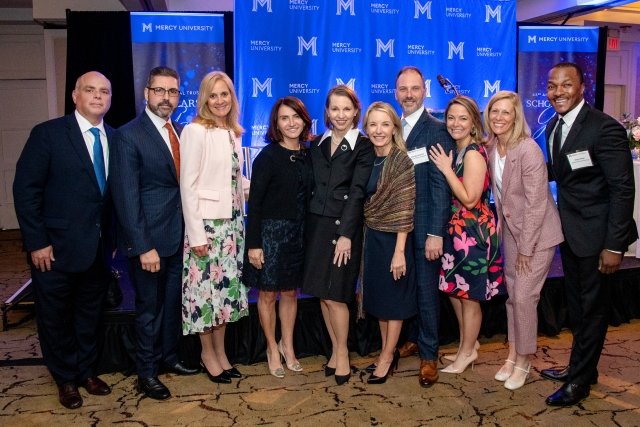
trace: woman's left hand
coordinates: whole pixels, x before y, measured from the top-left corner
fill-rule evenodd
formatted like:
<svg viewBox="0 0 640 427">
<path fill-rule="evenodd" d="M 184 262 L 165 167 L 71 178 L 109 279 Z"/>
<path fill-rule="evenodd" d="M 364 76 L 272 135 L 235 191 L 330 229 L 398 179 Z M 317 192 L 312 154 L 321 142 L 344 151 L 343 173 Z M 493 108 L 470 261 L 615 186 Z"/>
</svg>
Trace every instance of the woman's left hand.
<svg viewBox="0 0 640 427">
<path fill-rule="evenodd" d="M 519 276 L 527 276 L 531 271 L 531 267 L 530 263 L 531 263 L 532 256 L 528 256 L 518 253 L 515 265 L 516 274 Z"/>
<path fill-rule="evenodd" d="M 398 280 L 406 274 L 406 261 L 404 253 L 395 251 L 392 258 L 391 262 L 390 271 L 392 273 L 394 280 Z"/>
<path fill-rule="evenodd" d="M 452 170 L 453 157 L 452 150 L 447 154 L 439 143 L 435 146 L 430 147 L 429 152 L 429 156 L 434 165 L 443 173 L 447 170 Z"/>
<path fill-rule="evenodd" d="M 340 236 L 337 241 L 336 246 L 334 252 L 334 256 L 333 263 L 339 267 L 342 265 L 346 265 L 351 256 L 351 240 L 344 236 Z"/>
</svg>

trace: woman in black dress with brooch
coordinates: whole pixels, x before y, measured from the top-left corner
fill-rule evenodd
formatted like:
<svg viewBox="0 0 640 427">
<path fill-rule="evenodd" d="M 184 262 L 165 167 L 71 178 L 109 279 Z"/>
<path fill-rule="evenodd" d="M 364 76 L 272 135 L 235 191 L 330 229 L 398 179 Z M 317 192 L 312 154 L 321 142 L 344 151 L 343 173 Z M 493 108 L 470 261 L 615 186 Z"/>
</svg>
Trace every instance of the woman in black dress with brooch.
<svg viewBox="0 0 640 427">
<path fill-rule="evenodd" d="M 332 343 L 332 353 L 325 368 L 325 376 L 335 375 L 336 383 L 340 385 L 347 382 L 351 373 L 347 343 L 349 324 L 349 310 L 347 304 L 353 301 L 362 252 L 362 230 L 365 189 L 372 167 L 374 154 L 370 141 L 358 131 L 357 126 L 361 112 L 361 104 L 354 91 L 346 85 L 338 85 L 331 89 L 326 97 L 324 117 L 328 130 L 312 142 L 310 149 L 314 182 L 307 219 L 303 292 L 320 298 L 322 314 Z"/>
<path fill-rule="evenodd" d="M 296 97 L 286 97 L 277 100 L 271 111 L 266 139 L 269 144 L 262 149 L 253 163 L 247 221 L 246 246 L 248 250 L 248 260 L 245 264 L 244 278 L 246 284 L 259 289 L 258 306 L 259 318 L 267 343 L 267 360 L 270 374 L 278 378 L 284 378 L 285 374 L 281 361 L 282 356 L 288 369 L 295 372 L 304 370 L 294 354 L 293 334 L 297 308 L 297 287 L 301 284 L 304 258 L 304 223 L 310 187 L 311 173 L 305 144 L 310 139 L 311 119 L 303 103 Z M 279 292 L 279 311 L 281 330 L 281 340 L 276 344 L 275 335 L 276 316 L 275 303 Z"/>
<path fill-rule="evenodd" d="M 372 373 L 366 382 L 372 384 L 382 384 L 397 366 L 399 355 L 396 347 L 404 319 L 411 317 L 417 313 L 413 248 L 409 234 L 413 229 L 416 191 L 415 184 L 414 166 L 406 151 L 400 118 L 390 104 L 375 101 L 368 109 L 363 122 L 363 127 L 374 147 L 376 156 L 366 190 L 367 199 L 364 206 L 365 229 L 363 279 L 362 284 L 364 310 L 379 319 L 382 344 L 382 349 L 377 361 L 366 369 Z"/>
</svg>

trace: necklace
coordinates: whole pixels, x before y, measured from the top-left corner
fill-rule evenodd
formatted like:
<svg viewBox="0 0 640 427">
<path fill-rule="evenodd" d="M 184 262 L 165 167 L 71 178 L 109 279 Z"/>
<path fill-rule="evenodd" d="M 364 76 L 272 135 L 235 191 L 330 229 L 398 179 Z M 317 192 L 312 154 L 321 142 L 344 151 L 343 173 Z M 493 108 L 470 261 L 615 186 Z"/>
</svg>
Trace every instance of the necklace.
<svg viewBox="0 0 640 427">
<path fill-rule="evenodd" d="M 332 133 L 331 140 L 332 144 L 336 146 L 336 147 L 340 145 L 341 141 L 342 140 L 337 140 L 337 142 L 336 143 L 336 139 L 334 135 Z"/>
<path fill-rule="evenodd" d="M 374 167 L 380 166 L 381 165 L 386 161 L 387 157 L 386 155 L 383 160 L 378 163 L 375 162 L 375 159 L 373 163 Z"/>
</svg>

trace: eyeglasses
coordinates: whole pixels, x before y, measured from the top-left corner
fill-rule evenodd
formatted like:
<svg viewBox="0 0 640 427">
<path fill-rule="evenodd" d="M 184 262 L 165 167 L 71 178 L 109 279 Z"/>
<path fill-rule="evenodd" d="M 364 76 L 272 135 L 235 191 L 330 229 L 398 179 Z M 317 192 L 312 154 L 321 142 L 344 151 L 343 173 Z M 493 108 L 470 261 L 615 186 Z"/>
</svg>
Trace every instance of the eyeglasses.
<svg viewBox="0 0 640 427">
<path fill-rule="evenodd" d="M 172 97 L 177 97 L 182 93 L 177 89 L 173 88 L 169 89 L 166 89 L 162 87 L 147 87 L 148 90 L 153 91 L 154 94 L 158 96 L 163 96 L 168 92 L 169 96 Z"/>
</svg>

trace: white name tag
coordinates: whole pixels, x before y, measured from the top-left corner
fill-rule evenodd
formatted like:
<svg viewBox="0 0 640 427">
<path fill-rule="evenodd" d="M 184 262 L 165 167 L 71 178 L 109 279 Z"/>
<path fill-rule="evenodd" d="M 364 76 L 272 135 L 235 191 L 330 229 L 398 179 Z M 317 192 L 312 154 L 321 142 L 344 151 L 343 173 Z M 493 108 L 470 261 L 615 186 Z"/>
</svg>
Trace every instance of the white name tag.
<svg viewBox="0 0 640 427">
<path fill-rule="evenodd" d="M 590 157 L 589 152 L 585 150 L 567 154 L 568 160 L 573 171 L 587 167 L 593 166 L 593 163 Z"/>
<path fill-rule="evenodd" d="M 416 165 L 430 161 L 427 152 L 426 147 L 422 147 L 410 151 L 407 153 L 410 158 L 414 164 L 415 165 Z"/>
</svg>

